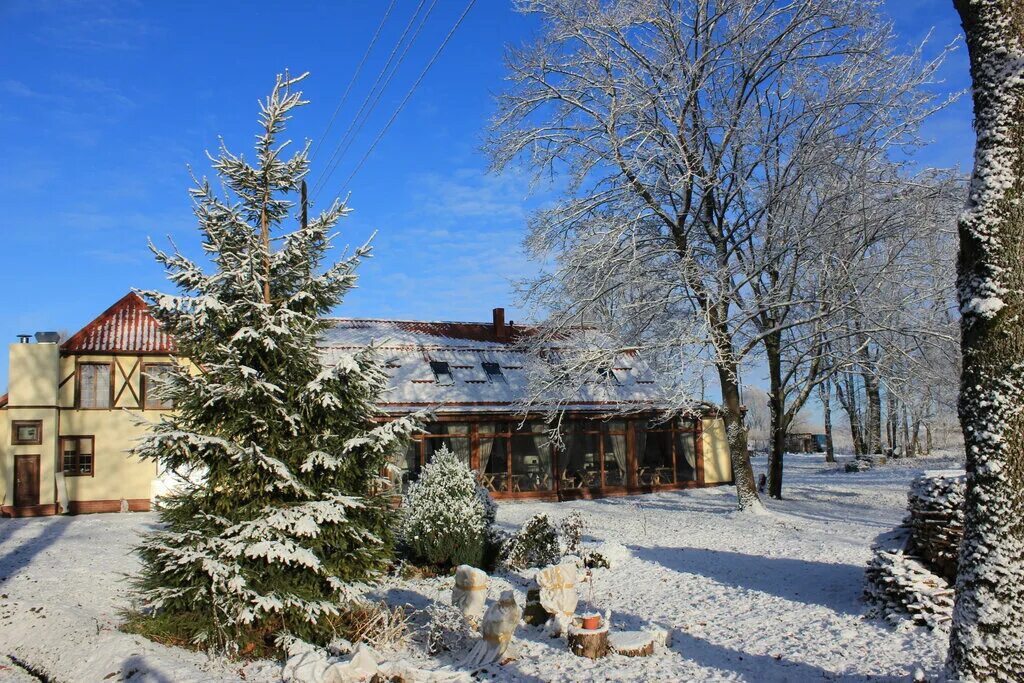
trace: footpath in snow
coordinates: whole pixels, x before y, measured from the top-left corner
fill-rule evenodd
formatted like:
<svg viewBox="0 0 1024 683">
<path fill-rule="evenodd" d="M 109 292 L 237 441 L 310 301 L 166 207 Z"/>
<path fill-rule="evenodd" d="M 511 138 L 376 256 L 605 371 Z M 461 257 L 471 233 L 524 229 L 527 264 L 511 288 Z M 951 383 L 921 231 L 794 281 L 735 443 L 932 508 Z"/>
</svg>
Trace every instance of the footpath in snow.
<svg viewBox="0 0 1024 683">
<path fill-rule="evenodd" d="M 608 657 L 594 662 L 571 655 L 562 641 L 547 637 L 540 628 L 520 627 L 516 633 L 518 658 L 505 666 L 489 668 L 480 678 L 507 681 L 906 681 L 915 668 L 937 673 L 945 654 L 946 635 L 921 628 L 894 629 L 869 617 L 860 596 L 872 541 L 903 519 L 909 482 L 920 470 L 957 467 L 956 460 L 935 458 L 896 461 L 870 472 L 848 473 L 824 466 L 821 455 L 787 457 L 784 501 L 769 501 L 771 516 L 736 514 L 732 488 L 726 487 L 567 503 L 506 503 L 499 506 L 498 523 L 511 530 L 541 510 L 557 522 L 572 509 L 581 511 L 589 524 L 587 542 L 619 542 L 630 552 L 610 569 L 594 570 L 594 603 L 612 611 L 613 629 L 633 630 L 655 625 L 672 629 L 672 644 L 648 658 Z M 130 577 L 139 567 L 131 547 L 157 520 L 149 513 L 96 515 L 0 521 L 0 651 L 55 681 L 279 681 L 280 665 L 274 662 L 235 662 L 156 644 L 117 630 L 121 611 L 130 606 Z M 418 580 L 391 580 L 375 592 L 393 605 L 408 604 L 414 611 L 413 624 L 423 625 L 431 602 L 448 603 L 453 577 Z M 491 579 L 490 598 L 511 587 L 524 604 L 526 582 L 512 574 Z M 0 681 L 38 680 L 8 660 L 0 657 Z M 589 588 L 584 588 L 580 610 L 590 600 Z M 438 663 L 451 663 L 457 656 L 442 655 Z M 408 656 L 425 660 L 413 646 Z"/>
</svg>

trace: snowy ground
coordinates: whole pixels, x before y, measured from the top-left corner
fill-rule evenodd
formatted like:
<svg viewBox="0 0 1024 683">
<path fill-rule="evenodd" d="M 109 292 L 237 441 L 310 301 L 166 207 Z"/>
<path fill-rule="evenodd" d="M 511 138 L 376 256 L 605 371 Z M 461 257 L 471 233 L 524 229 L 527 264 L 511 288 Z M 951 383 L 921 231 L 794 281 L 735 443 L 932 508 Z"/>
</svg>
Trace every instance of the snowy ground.
<svg viewBox="0 0 1024 683">
<path fill-rule="evenodd" d="M 916 666 L 934 674 L 945 656 L 945 635 L 918 628 L 895 630 L 866 616 L 860 597 L 872 540 L 898 523 L 903 516 L 909 480 L 920 470 L 957 467 L 954 460 L 937 458 L 899 461 L 873 471 L 850 474 L 824 467 L 820 455 L 787 457 L 784 501 L 770 503 L 773 515 L 756 516 L 733 513 L 734 495 L 729 487 L 567 503 L 520 503 L 500 505 L 498 521 L 510 530 L 541 509 L 557 520 L 574 508 L 587 516 L 590 542 L 616 541 L 627 546 L 633 556 L 610 569 L 595 570 L 595 603 L 612 609 L 613 628 L 635 629 L 654 624 L 672 628 L 672 643 L 649 658 L 608 657 L 595 663 L 569 654 L 563 641 L 548 638 L 541 630 L 522 626 L 517 632 L 518 659 L 504 666 L 491 668 L 481 677 L 507 681 L 906 681 Z M 7 655 L 56 681 L 276 681 L 280 668 L 271 662 L 233 663 L 158 645 L 116 630 L 120 611 L 130 604 L 127 578 L 138 566 L 129 548 L 155 521 L 151 514 L 108 515 L 0 521 L 0 681 L 37 680 L 2 655 Z M 378 591 L 390 602 L 424 610 L 435 600 L 447 604 L 452 577 L 412 581 L 394 581 Z M 490 591 L 492 599 L 505 587 L 516 589 L 523 604 L 526 582 L 512 576 L 494 578 Z M 763 457 L 754 466 L 764 469 Z"/>
</svg>

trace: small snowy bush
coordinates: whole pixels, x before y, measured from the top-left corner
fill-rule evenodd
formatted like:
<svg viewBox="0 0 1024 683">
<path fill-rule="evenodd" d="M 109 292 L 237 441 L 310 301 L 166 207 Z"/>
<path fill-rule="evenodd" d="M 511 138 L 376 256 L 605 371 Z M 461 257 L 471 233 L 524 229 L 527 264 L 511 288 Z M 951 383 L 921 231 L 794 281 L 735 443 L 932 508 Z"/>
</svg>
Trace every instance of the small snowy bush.
<svg viewBox="0 0 1024 683">
<path fill-rule="evenodd" d="M 560 529 L 562 544 L 562 550 L 564 555 L 582 556 L 582 542 L 586 527 L 586 523 L 583 515 L 579 510 L 574 510 L 564 517 L 560 525 Z"/>
<path fill-rule="evenodd" d="M 531 567 L 541 567 L 551 564 L 557 564 L 560 559 L 559 541 L 557 531 L 545 513 L 538 513 L 529 519 L 515 536 L 508 540 L 502 550 L 502 563 L 509 568 L 519 570 Z"/>
<path fill-rule="evenodd" d="M 401 533 L 415 559 L 433 564 L 456 566 L 460 564 L 481 565 L 490 528 L 495 518 L 496 507 L 484 488 L 478 485 L 472 471 L 446 447 L 442 447 L 423 470 L 419 480 L 411 485 L 405 498 Z"/>
</svg>

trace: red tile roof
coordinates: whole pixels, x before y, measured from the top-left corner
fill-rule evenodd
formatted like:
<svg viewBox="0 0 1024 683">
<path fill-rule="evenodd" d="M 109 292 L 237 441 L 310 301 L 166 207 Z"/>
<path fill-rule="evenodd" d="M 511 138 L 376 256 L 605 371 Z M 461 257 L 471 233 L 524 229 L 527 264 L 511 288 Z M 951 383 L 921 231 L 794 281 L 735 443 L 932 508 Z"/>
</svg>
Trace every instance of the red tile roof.
<svg viewBox="0 0 1024 683">
<path fill-rule="evenodd" d="M 0 408 L 7 406 L 7 405 L 9 401 L 9 394 L 5 394 L 1 396 L 0 397 Z"/>
<path fill-rule="evenodd" d="M 163 331 L 158 321 L 151 315 L 145 302 L 137 293 L 130 292 L 95 319 L 61 344 L 61 351 L 71 353 L 144 353 L 167 354 L 175 353 L 176 347 L 170 336 Z"/>
</svg>

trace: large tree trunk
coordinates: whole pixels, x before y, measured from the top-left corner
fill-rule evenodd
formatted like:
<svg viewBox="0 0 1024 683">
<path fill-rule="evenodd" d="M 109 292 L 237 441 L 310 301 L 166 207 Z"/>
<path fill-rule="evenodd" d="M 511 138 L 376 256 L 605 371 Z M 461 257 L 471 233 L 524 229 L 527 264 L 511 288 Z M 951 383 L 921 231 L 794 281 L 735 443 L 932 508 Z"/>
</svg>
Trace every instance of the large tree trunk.
<svg viewBox="0 0 1024 683">
<path fill-rule="evenodd" d="M 834 447 L 831 418 L 831 381 L 826 381 L 821 386 L 820 392 L 823 409 L 823 416 L 825 435 L 825 460 L 829 463 L 835 463 Z"/>
<path fill-rule="evenodd" d="M 971 66 L 977 148 L 969 202 L 959 221 L 958 295 L 960 299 L 963 371 L 958 410 L 965 441 L 968 473 L 965 506 L 964 537 L 961 546 L 956 600 L 947 666 L 949 676 L 964 681 L 1024 681 L 1024 323 L 1024 150 L 1024 3 L 1019 0 L 954 0 L 965 30 Z"/>
</svg>

